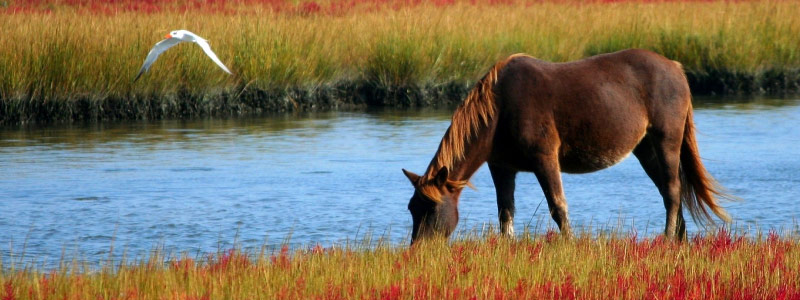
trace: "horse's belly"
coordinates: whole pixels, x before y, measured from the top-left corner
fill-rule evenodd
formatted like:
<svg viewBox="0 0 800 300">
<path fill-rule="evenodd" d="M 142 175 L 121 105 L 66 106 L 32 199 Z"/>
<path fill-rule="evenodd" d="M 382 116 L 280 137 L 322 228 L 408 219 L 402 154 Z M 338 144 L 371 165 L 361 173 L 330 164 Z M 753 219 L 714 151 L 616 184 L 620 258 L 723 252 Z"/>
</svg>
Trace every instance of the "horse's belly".
<svg viewBox="0 0 800 300">
<path fill-rule="evenodd" d="M 619 118 L 610 118 L 602 122 L 596 123 L 582 131 L 577 131 L 577 134 L 565 135 L 561 137 L 561 143 L 559 147 L 559 163 L 562 172 L 573 173 L 587 173 L 607 168 L 616 164 L 628 157 L 635 147 L 639 144 L 646 134 L 648 124 L 646 118 L 634 119 L 623 119 L 629 122 L 619 122 Z M 601 126 L 595 124 L 606 124 Z"/>
<path fill-rule="evenodd" d="M 562 172 L 571 173 L 587 173 L 596 171 L 610 167 L 625 159 L 630 153 L 630 151 L 624 152 L 608 151 L 610 152 L 599 152 L 591 151 L 573 150 L 561 156 L 559 160 L 560 167 Z"/>
</svg>

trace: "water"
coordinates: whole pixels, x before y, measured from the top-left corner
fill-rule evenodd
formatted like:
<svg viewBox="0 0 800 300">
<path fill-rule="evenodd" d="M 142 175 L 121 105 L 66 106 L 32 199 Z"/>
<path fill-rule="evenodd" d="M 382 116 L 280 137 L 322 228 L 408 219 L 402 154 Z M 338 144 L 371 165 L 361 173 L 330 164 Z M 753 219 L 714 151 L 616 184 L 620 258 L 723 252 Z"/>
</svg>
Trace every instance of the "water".
<svg viewBox="0 0 800 300">
<path fill-rule="evenodd" d="M 112 256 L 142 257 L 157 246 L 173 251 L 201 254 L 231 247 L 235 240 L 244 248 L 278 245 L 286 241 L 299 248 L 318 243 L 325 246 L 362 237 L 365 232 L 387 237 L 395 243 L 407 243 L 411 221 L 406 206 L 412 191 L 400 168 L 423 172 L 449 123 L 451 110 L 352 112 L 250 119 L 106 123 L 95 125 L 0 129 L 0 257 L 6 262 L 19 259 L 52 265 L 63 256 L 97 262 Z M 695 117 L 701 154 L 710 172 L 742 201 L 723 203 L 739 226 L 758 226 L 761 230 L 796 228 L 800 209 L 800 100 L 717 101 L 697 103 Z M 632 157 L 611 168 L 585 175 L 563 175 L 573 225 L 613 226 L 621 221 L 623 228 L 653 235 L 662 231 L 665 211 L 655 187 Z M 462 194 L 460 230 L 497 223 L 494 189 L 485 165 L 472 178 L 477 191 L 467 190 Z M 532 174 L 520 174 L 517 183 L 517 232 L 527 226 L 552 227 L 540 188 Z M 689 231 L 697 232 L 697 227 L 689 223 Z"/>
</svg>

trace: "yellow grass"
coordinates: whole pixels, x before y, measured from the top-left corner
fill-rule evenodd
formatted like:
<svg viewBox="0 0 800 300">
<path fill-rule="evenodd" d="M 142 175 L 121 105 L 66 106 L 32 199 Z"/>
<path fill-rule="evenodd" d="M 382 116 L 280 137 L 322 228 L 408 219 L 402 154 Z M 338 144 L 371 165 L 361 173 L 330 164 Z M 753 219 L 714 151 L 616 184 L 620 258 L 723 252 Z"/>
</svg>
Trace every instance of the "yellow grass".
<svg viewBox="0 0 800 300">
<path fill-rule="evenodd" d="M 232 250 L 204 257 L 166 257 L 158 251 L 139 263 L 104 264 L 101 269 L 89 269 L 67 263 L 52 271 L 31 268 L 0 271 L 0 296 L 4 299 L 371 299 L 751 299 L 795 299 L 800 296 L 800 250 L 796 237 L 780 237 L 774 233 L 745 237 L 721 231 L 704 237 L 696 237 L 684 243 L 666 241 L 660 237 L 641 239 L 635 237 L 583 234 L 571 240 L 564 240 L 552 231 L 542 236 L 526 234 L 514 240 L 488 235 L 460 238 L 450 244 L 437 241 L 422 244 L 410 249 L 404 246 L 352 247 L 323 248 L 318 246 L 292 251 L 286 249 L 272 253 L 248 253 Z"/>
<path fill-rule="evenodd" d="M 335 81 L 371 80 L 388 84 L 416 84 L 432 82 L 474 81 L 496 61 L 512 53 L 524 52 L 546 60 L 567 61 L 593 54 L 631 47 L 649 48 L 682 62 L 690 73 L 718 69 L 743 72 L 800 67 L 800 5 L 791 1 L 759 1 L 755 2 L 694 2 L 595 4 L 557 4 L 471 5 L 464 3 L 443 7 L 428 5 L 331 16 L 323 14 L 307 16 L 265 10 L 231 15 L 203 12 L 198 14 L 165 12 L 154 14 L 122 13 L 110 16 L 55 9 L 51 14 L 11 14 L 0 17 L 0 77 L 0 94 L 6 99 L 23 96 L 44 97 L 71 95 L 126 95 L 130 93 L 170 93 L 182 87 L 201 92 L 212 92 L 245 84 L 257 87 L 311 85 Z M 140 83 L 131 82 L 151 46 L 171 29 L 189 29 L 210 40 L 214 50 L 236 75 L 228 76 L 211 63 L 197 46 L 183 44 L 164 54 Z"/>
</svg>

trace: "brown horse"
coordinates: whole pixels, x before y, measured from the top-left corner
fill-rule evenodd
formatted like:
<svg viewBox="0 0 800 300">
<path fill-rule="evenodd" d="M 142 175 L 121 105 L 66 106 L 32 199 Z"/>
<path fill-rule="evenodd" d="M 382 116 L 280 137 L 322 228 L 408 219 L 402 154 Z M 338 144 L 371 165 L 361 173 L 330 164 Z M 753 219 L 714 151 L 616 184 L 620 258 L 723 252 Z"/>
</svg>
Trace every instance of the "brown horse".
<svg viewBox="0 0 800 300">
<path fill-rule="evenodd" d="M 455 112 L 437 152 L 423 176 L 402 170 L 416 189 L 408 205 L 413 219 L 412 244 L 419 238 L 431 235 L 450 236 L 458 222 L 458 198 L 469 179 L 484 162 L 488 163 L 496 191 L 501 233 L 513 235 L 515 177 L 518 171 L 534 172 L 545 195 L 551 215 L 564 235 L 571 235 L 566 200 L 563 192 L 560 172 L 585 173 L 600 170 L 615 164 L 632 152 L 660 192 L 667 212 L 665 231 L 667 237 L 685 238 L 685 223 L 682 212 L 682 205 L 686 206 L 694 220 L 700 224 L 713 223 L 709 210 L 725 221 L 731 220 L 714 198 L 721 195 L 717 184 L 701 164 L 693 131 L 691 95 L 681 64 L 652 52 L 634 49 L 596 56 L 569 63 L 551 63 L 520 54 L 513 55 L 498 63 L 478 82 Z"/>
</svg>

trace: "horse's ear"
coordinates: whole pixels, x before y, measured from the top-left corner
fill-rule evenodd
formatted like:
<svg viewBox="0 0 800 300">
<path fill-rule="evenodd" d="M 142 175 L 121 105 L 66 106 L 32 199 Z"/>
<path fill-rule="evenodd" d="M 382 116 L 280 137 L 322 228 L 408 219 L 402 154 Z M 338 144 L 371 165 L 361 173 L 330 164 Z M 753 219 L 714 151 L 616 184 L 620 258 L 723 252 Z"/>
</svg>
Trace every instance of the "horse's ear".
<svg viewBox="0 0 800 300">
<path fill-rule="evenodd" d="M 438 172 L 435 177 L 434 182 L 437 184 L 435 185 L 440 187 L 445 185 L 448 179 L 449 173 L 447 167 L 442 167 Z"/>
<path fill-rule="evenodd" d="M 412 184 L 412 185 L 416 186 L 420 177 L 420 176 L 412 172 L 405 169 L 402 169 L 402 170 L 405 175 L 410 181 Z"/>
</svg>

